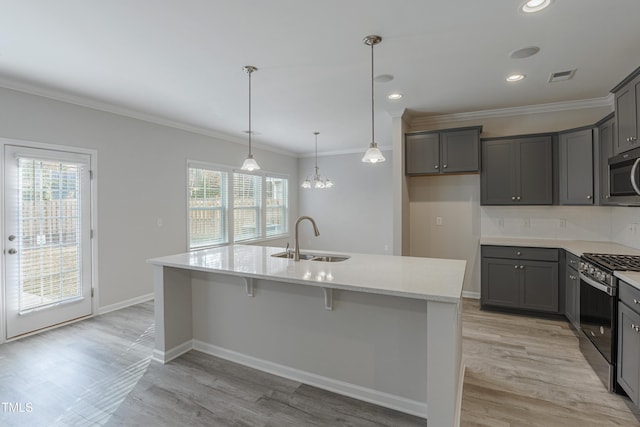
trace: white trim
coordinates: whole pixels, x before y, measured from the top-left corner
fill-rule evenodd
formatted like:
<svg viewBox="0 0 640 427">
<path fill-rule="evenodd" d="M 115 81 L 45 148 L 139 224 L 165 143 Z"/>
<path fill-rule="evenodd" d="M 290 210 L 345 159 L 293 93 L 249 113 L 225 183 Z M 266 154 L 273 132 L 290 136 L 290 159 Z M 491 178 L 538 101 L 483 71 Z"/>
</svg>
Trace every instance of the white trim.
<svg viewBox="0 0 640 427">
<path fill-rule="evenodd" d="M 192 340 L 193 349 L 246 366 L 289 379 L 360 400 L 420 417 L 427 418 L 427 404 L 399 396 L 352 384 L 300 370 L 243 354 L 197 340 Z M 177 347 L 164 354 L 175 352 Z"/>
<path fill-rule="evenodd" d="M 459 427 L 461 419 L 461 408 L 462 402 L 464 381 L 464 377 L 466 369 L 466 365 L 463 360 L 461 365 L 460 370 L 458 386 L 458 392 L 456 402 L 455 416 L 454 423 L 454 427 Z"/>
<path fill-rule="evenodd" d="M 98 314 L 100 315 L 104 314 L 125 308 L 141 303 L 149 301 L 154 299 L 154 292 L 133 298 L 113 304 L 98 308 Z"/>
<path fill-rule="evenodd" d="M 364 155 L 367 149 L 366 145 L 364 148 L 339 150 L 333 151 L 322 152 L 318 152 L 318 157 L 330 156 L 339 155 L 356 154 L 360 154 Z M 315 152 L 311 152 L 309 153 L 301 153 L 296 156 L 299 158 L 311 158 L 315 157 Z M 391 152 L 393 147 L 389 146 L 379 146 L 380 151 L 387 152 Z"/>
<path fill-rule="evenodd" d="M 194 345 L 194 340 L 189 340 L 165 352 L 157 349 L 154 349 L 152 356 L 152 360 L 165 364 L 172 360 L 177 358 L 195 348 Z"/>
<path fill-rule="evenodd" d="M 468 298 L 480 300 L 480 294 L 479 292 L 467 291 L 463 291 L 462 294 L 463 298 Z"/>
<path fill-rule="evenodd" d="M 410 119 L 410 128 L 417 128 L 428 127 L 437 124 L 458 122 L 463 121 L 516 116 L 563 111 L 603 107 L 609 107 L 613 112 L 614 98 L 613 93 L 605 97 L 574 101 L 569 101 L 553 103 L 496 109 L 461 113 L 447 114 L 432 116 L 418 116 Z"/>
<path fill-rule="evenodd" d="M 190 132 L 219 139 L 225 141 L 242 145 L 248 146 L 248 141 L 238 136 L 198 126 L 187 124 L 146 113 L 141 112 L 82 96 L 73 95 L 66 93 L 49 89 L 40 88 L 32 85 L 10 81 L 5 78 L 0 78 L 0 87 L 47 98 L 100 111 L 106 112 L 147 122 Z M 268 145 L 252 141 L 252 146 L 259 149 L 286 156 L 295 157 L 295 153 Z"/>
</svg>

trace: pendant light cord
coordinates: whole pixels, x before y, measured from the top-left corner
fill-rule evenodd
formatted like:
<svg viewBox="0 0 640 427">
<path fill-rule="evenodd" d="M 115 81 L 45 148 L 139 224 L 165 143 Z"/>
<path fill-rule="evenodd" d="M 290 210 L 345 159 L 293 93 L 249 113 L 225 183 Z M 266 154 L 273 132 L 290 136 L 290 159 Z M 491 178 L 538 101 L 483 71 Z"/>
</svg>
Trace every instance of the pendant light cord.
<svg viewBox="0 0 640 427">
<path fill-rule="evenodd" d="M 374 43 L 371 43 L 371 121 L 372 137 L 371 146 L 375 146 L 374 118 Z"/>
<path fill-rule="evenodd" d="M 248 72 L 249 80 L 249 101 L 248 110 L 249 124 L 248 122 L 249 129 L 248 134 L 249 132 L 249 155 L 251 158 L 252 154 L 252 133 L 251 112 L 251 75 L 253 70 L 250 69 L 246 72 Z"/>
</svg>

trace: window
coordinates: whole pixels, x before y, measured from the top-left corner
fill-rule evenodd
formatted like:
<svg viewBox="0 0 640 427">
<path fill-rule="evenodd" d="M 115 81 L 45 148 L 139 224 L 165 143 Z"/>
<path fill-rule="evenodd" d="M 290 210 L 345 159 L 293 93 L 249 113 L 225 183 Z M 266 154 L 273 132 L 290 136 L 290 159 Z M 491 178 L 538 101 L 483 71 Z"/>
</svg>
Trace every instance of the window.
<svg viewBox="0 0 640 427">
<path fill-rule="evenodd" d="M 284 234 L 288 231 L 288 223 L 287 219 L 288 213 L 288 180 L 285 178 L 279 178 L 267 175 L 266 180 L 265 200 L 266 210 L 266 237 Z"/>
<path fill-rule="evenodd" d="M 226 244 L 230 242 L 246 242 L 281 236 L 288 234 L 288 181 L 286 177 L 265 173 L 252 174 L 241 172 L 236 172 L 230 168 L 193 162 L 188 163 L 188 241 L 190 250 Z"/>
<path fill-rule="evenodd" d="M 242 173 L 234 173 L 233 194 L 234 241 L 237 242 L 256 239 L 261 237 L 261 225 L 262 176 Z"/>
<path fill-rule="evenodd" d="M 188 186 L 188 216 L 189 238 L 189 248 L 194 249 L 227 243 L 228 239 L 227 225 L 228 221 L 227 208 L 227 186 L 227 172 L 199 168 L 189 167 Z"/>
</svg>

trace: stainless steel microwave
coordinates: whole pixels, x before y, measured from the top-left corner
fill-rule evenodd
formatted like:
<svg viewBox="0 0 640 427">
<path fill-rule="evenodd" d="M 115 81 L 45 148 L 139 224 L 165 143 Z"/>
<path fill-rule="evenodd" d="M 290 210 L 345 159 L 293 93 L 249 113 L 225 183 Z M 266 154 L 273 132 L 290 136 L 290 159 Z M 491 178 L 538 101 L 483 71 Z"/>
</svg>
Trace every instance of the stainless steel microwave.
<svg viewBox="0 0 640 427">
<path fill-rule="evenodd" d="M 608 159 L 609 179 L 609 201 L 618 204 L 628 206 L 640 206 L 640 148 L 636 148 Z"/>
</svg>

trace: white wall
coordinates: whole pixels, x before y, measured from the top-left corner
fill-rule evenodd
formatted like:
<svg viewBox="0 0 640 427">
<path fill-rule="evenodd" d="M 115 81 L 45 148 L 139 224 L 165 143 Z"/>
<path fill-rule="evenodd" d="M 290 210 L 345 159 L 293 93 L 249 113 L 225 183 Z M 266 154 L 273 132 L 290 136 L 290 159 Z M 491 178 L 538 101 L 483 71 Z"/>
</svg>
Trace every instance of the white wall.
<svg viewBox="0 0 640 427">
<path fill-rule="evenodd" d="M 319 190 L 299 188 L 299 215 L 308 215 L 314 218 L 321 234 L 314 238 L 311 225 L 306 221 L 300 224 L 300 244 L 302 248 L 361 253 L 391 254 L 393 250 L 393 221 L 392 152 L 383 152 L 388 161 L 374 165 L 361 163 L 362 153 L 318 157 L 320 174 L 329 178 L 336 184 L 333 188 Z M 306 175 L 313 175 L 314 157 L 299 159 L 298 174 L 300 178 L 299 186 Z M 293 248 L 293 237 L 291 243 Z"/>
<path fill-rule="evenodd" d="M 229 165 L 241 165 L 247 151 L 246 146 L 190 132 L 7 89 L 0 88 L 0 137 L 95 149 L 98 153 L 98 224 L 97 231 L 99 258 L 99 307 L 112 306 L 152 292 L 152 280 L 151 267 L 144 262 L 148 258 L 186 251 L 186 160 L 191 159 Z M 256 148 L 253 153 L 263 169 L 289 175 L 292 184 L 291 199 L 292 219 L 297 216 L 297 159 Z M 162 218 L 164 226 L 157 227 L 157 218 Z M 280 245 L 286 240 L 273 243 Z"/>
</svg>

